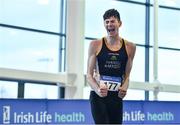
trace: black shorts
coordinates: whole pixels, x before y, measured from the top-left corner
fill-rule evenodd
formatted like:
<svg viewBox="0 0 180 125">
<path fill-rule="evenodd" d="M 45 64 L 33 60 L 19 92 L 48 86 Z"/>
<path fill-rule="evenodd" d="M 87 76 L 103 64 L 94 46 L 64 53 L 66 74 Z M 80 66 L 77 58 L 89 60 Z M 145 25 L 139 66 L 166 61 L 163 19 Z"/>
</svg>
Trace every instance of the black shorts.
<svg viewBox="0 0 180 125">
<path fill-rule="evenodd" d="M 108 91 L 108 95 L 105 97 L 100 97 L 93 91 L 92 90 L 90 94 L 90 98 L 91 110 L 92 114 L 95 124 L 122 124 L 123 110 L 123 106 L 122 99 L 118 97 L 118 92 L 116 92 Z"/>
</svg>

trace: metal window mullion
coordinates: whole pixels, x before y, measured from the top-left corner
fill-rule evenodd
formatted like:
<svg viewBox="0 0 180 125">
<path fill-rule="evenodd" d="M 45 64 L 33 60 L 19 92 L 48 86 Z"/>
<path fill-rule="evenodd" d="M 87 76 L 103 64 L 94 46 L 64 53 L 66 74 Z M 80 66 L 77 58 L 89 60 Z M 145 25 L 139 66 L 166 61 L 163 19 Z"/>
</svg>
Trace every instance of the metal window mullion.
<svg viewBox="0 0 180 125">
<path fill-rule="evenodd" d="M 150 31 L 149 33 L 150 29 L 150 0 L 146 0 L 146 8 L 145 13 L 146 11 L 145 20 L 145 82 L 149 82 L 149 47 L 150 49 L 149 44 L 149 38 L 150 34 L 149 36 Z M 149 100 L 149 91 L 145 91 L 145 100 Z"/>
</svg>

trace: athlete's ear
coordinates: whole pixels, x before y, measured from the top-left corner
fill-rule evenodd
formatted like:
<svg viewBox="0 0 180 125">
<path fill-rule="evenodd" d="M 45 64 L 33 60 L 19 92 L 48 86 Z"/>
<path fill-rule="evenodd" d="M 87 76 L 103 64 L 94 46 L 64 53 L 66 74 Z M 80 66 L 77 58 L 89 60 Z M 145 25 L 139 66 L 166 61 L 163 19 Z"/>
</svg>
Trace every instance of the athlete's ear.
<svg viewBox="0 0 180 125">
<path fill-rule="evenodd" d="M 119 22 L 119 27 L 121 27 L 122 23 L 121 19 Z"/>
</svg>

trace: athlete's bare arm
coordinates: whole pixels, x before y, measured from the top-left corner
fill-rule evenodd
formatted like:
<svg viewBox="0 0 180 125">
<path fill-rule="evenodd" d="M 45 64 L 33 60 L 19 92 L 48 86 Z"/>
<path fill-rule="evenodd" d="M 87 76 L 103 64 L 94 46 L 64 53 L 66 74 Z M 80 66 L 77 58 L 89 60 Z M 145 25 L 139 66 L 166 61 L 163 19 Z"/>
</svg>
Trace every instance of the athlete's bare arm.
<svg viewBox="0 0 180 125">
<path fill-rule="evenodd" d="M 93 77 L 94 71 L 96 64 L 96 54 L 99 50 L 101 46 L 101 40 L 94 40 L 96 41 L 92 41 L 90 44 L 88 53 L 88 57 L 87 72 L 87 80 L 92 89 L 100 96 L 103 97 L 107 96 L 107 93 L 108 91 L 106 86 L 101 86 L 101 85 L 97 83 L 96 79 Z"/>
<path fill-rule="evenodd" d="M 136 50 L 136 45 L 130 42 L 126 42 L 126 48 L 128 56 L 128 58 L 125 71 L 125 77 L 121 87 L 119 89 L 119 97 L 124 98 L 124 97 L 126 94 L 129 84 L 129 78 L 132 67 L 134 57 Z"/>
</svg>

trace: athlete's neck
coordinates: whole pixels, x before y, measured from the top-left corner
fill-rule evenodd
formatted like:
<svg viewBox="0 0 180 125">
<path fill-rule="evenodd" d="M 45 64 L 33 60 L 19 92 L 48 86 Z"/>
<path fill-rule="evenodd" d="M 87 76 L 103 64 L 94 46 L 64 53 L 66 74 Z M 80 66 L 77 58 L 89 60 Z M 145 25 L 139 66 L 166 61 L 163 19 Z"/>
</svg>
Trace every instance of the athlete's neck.
<svg viewBox="0 0 180 125">
<path fill-rule="evenodd" d="M 107 36 L 107 40 L 108 44 L 114 45 L 118 43 L 119 43 L 121 38 L 118 36 L 115 37 Z"/>
</svg>

